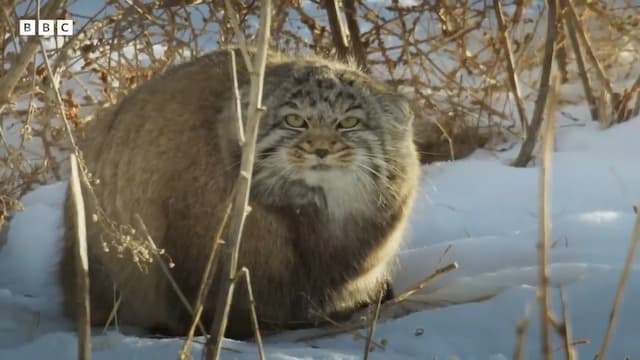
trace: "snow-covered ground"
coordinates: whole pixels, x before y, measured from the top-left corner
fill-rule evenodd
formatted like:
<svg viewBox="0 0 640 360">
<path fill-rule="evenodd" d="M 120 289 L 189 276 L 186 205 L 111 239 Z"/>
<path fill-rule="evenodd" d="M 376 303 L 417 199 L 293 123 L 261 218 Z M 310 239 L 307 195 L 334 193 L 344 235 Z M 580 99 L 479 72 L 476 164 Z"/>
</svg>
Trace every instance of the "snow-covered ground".
<svg viewBox="0 0 640 360">
<path fill-rule="evenodd" d="M 529 359 L 540 358 L 539 328 L 536 302 L 538 221 L 538 167 L 514 168 L 505 164 L 516 155 L 516 148 L 499 153 L 479 151 L 466 160 L 434 164 L 425 168 L 420 195 L 412 218 L 410 239 L 401 257 L 401 268 L 393 282 L 397 292 L 405 289 L 429 274 L 436 268 L 457 260 L 461 268 L 444 276 L 419 293 L 411 304 L 429 303 L 430 308 L 378 325 L 374 340 L 385 345 L 385 349 L 375 348 L 371 359 L 424 359 L 456 357 L 460 359 L 512 359 L 516 338 L 516 325 L 528 314 L 531 322 L 527 336 L 525 353 Z M 596 123 L 562 120 L 557 130 L 557 143 L 553 159 L 552 186 L 553 237 L 551 279 L 554 286 L 563 286 L 567 289 L 569 313 L 575 339 L 587 339 L 589 343 L 576 346 L 581 358 L 593 358 L 602 341 L 617 284 L 631 238 L 635 217 L 632 206 L 640 202 L 640 119 L 635 119 L 602 131 Z M 14 216 L 9 229 L 7 242 L 0 251 L 0 359 L 76 359 L 76 338 L 69 323 L 60 316 L 59 294 L 54 271 L 59 250 L 62 221 L 61 209 L 65 188 L 63 183 L 41 187 L 23 199 L 26 210 Z M 362 357 L 364 342 L 350 334 L 304 342 L 296 341 L 305 333 L 292 332 L 265 339 L 268 359 L 358 359 Z M 181 339 L 154 339 L 126 336 L 94 329 L 93 356 L 97 359 L 175 359 L 182 344 Z M 636 261 L 630 277 L 609 354 L 610 359 L 640 358 L 640 302 L 636 301 L 640 291 L 640 262 Z M 257 359 L 254 343 L 227 341 L 223 359 Z M 562 108 L 576 118 L 589 118 L 584 107 Z M 554 289 L 552 294 L 555 313 L 560 314 L 558 290 Z M 202 345 L 196 344 L 193 351 L 196 358 L 200 356 Z M 561 342 L 555 337 L 554 348 L 560 348 Z M 492 296 L 490 300 L 474 302 Z"/>
</svg>

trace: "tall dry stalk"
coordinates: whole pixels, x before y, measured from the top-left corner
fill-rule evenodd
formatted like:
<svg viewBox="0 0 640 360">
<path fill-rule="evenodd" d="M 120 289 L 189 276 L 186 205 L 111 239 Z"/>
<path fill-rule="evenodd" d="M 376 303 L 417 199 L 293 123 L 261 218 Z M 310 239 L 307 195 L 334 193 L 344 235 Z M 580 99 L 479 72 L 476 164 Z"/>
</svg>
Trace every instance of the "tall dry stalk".
<svg viewBox="0 0 640 360">
<path fill-rule="evenodd" d="M 255 154 L 255 148 L 260 120 L 265 110 L 262 104 L 262 93 L 270 33 L 271 21 L 271 0 L 261 0 L 261 11 L 257 49 L 252 63 L 247 61 L 246 67 L 250 70 L 250 95 L 247 119 L 245 130 L 245 141 L 242 145 L 242 154 L 240 168 L 240 174 L 235 185 L 235 193 L 227 243 L 221 248 L 223 264 L 222 270 L 222 289 L 218 296 L 215 309 L 215 315 L 212 325 L 211 335 L 206 344 L 205 355 L 208 360 L 219 359 L 224 335 L 233 298 L 235 282 L 235 277 L 237 273 L 238 259 L 244 222 L 249 210 L 248 202 Z M 248 51 L 245 47 L 242 52 L 247 53 Z M 227 8 L 231 8 L 227 0 Z M 241 32 L 236 36 L 241 37 Z"/>
<path fill-rule="evenodd" d="M 543 139 L 542 162 L 540 176 L 540 200 L 539 215 L 540 219 L 539 223 L 540 237 L 538 246 L 539 258 L 539 302 L 541 305 L 540 315 L 541 326 L 542 352 L 545 359 L 551 359 L 551 333 L 549 317 L 550 307 L 549 284 L 549 250 L 551 237 L 550 230 L 550 190 L 551 152 L 553 145 L 553 122 L 548 119 L 545 123 L 545 128 Z"/>
<path fill-rule="evenodd" d="M 74 217 L 76 248 L 75 254 L 76 261 L 77 307 L 78 358 L 82 360 L 91 360 L 91 333 L 89 268 L 87 251 L 86 218 L 81 183 L 87 184 L 87 178 L 79 161 L 80 153 L 76 145 L 72 132 L 70 123 L 65 114 L 64 107 L 59 87 L 54 75 L 42 38 L 37 38 L 37 43 L 42 53 L 45 66 L 54 95 L 54 101 L 58 106 L 59 114 L 69 135 L 69 140 L 72 146 L 73 151 L 70 155 L 71 172 L 70 177 L 70 188 L 73 205 Z"/>
<path fill-rule="evenodd" d="M 609 316 L 609 320 L 606 331 L 598 355 L 598 360 L 606 360 L 607 352 L 613 334 L 615 325 L 628 279 L 633 266 L 638 246 L 640 242 L 640 203 L 634 207 L 636 214 L 636 219 L 632 237 L 627 254 L 624 266 L 615 295 L 614 302 Z"/>
<path fill-rule="evenodd" d="M 542 138 L 539 190 L 540 197 L 539 206 L 539 239 L 538 248 L 539 270 L 538 301 L 540 305 L 541 349 L 543 357 L 548 360 L 553 358 L 552 347 L 552 320 L 553 316 L 551 308 L 549 277 L 550 248 L 552 239 L 551 230 L 551 177 L 555 130 L 555 112 L 557 109 L 556 99 L 557 81 L 553 81 L 551 91 L 551 101 L 547 103 L 548 106 L 544 109 L 545 117 Z"/>
<path fill-rule="evenodd" d="M 77 310 L 78 354 L 78 359 L 83 360 L 91 360 L 91 333 L 89 285 L 86 227 L 86 220 L 84 202 L 82 195 L 80 175 L 77 158 L 74 154 L 70 154 L 70 161 L 71 168 L 70 185 L 71 197 L 73 204 L 75 231 L 76 277 L 77 295 L 76 304 L 78 305 Z"/>
</svg>

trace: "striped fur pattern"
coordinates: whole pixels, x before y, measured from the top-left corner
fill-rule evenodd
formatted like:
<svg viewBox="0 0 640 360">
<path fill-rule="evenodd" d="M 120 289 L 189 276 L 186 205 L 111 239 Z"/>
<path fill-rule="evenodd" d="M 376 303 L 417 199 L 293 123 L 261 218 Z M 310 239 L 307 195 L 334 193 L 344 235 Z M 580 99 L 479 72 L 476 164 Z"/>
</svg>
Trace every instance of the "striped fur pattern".
<svg viewBox="0 0 640 360">
<path fill-rule="evenodd" d="M 282 84 L 280 90 L 267 100 L 270 111 L 264 119 L 257 146 L 258 159 L 254 175 L 253 190 L 255 197 L 266 203 L 295 205 L 299 203 L 311 202 L 327 211 L 332 221 L 339 221 L 349 214 L 370 214 L 397 201 L 398 193 L 393 185 L 392 177 L 408 175 L 398 170 L 398 158 L 412 155 L 410 126 L 412 115 L 406 100 L 400 96 L 385 94 L 372 94 L 370 88 L 357 81 L 360 73 L 338 72 L 326 65 L 294 71 L 290 80 Z M 298 115 L 308 123 L 304 128 L 291 128 L 282 120 L 289 114 Z M 340 129 L 340 121 L 350 117 L 358 119 L 360 124 L 352 129 Z M 315 153 L 324 151 L 328 152 L 322 158 Z"/>
</svg>

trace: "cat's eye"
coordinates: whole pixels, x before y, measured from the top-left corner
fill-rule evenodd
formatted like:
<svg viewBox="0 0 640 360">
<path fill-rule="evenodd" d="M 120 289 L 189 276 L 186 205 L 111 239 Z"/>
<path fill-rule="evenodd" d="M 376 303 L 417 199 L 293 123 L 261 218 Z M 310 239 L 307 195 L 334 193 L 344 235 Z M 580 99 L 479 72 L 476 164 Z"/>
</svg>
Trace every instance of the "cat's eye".
<svg viewBox="0 0 640 360">
<path fill-rule="evenodd" d="M 343 129 L 352 129 L 359 125 L 360 123 L 360 119 L 356 117 L 350 116 L 352 117 L 347 117 L 343 119 L 338 122 L 338 128 Z"/>
<path fill-rule="evenodd" d="M 305 119 L 301 116 L 296 114 L 290 114 L 285 116 L 285 122 L 287 126 L 294 128 L 305 128 L 307 127 L 307 123 Z"/>
</svg>

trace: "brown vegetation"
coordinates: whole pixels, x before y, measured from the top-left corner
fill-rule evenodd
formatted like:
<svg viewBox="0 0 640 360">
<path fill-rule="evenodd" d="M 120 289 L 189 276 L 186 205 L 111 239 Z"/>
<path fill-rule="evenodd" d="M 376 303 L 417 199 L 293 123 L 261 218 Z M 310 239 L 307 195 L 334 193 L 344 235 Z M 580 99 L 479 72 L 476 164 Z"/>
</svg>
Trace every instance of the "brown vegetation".
<svg viewBox="0 0 640 360">
<path fill-rule="evenodd" d="M 464 157 L 478 147 L 495 145 L 496 139 L 518 135 L 527 116 L 522 102 L 530 105 L 537 92 L 524 89 L 539 87 L 537 71 L 541 62 L 546 14 L 540 2 L 502 2 L 503 23 L 496 24 L 496 9 L 469 2 L 425 2 L 409 6 L 398 0 L 376 3 L 357 1 L 300 1 L 278 0 L 274 4 L 270 46 L 285 52 L 313 52 L 329 56 L 350 57 L 372 74 L 413 97 L 418 120 L 416 138 L 424 162 Z M 65 1 L 46 1 L 39 16 L 75 19 L 75 35 L 64 40 L 46 39 L 43 45 L 51 59 L 55 85 L 60 86 L 64 113 L 76 128 L 89 119 L 95 109 L 115 101 L 142 82 L 173 64 L 233 42 L 233 29 L 225 16 L 223 1 L 203 2 L 199 0 L 158 0 L 141 5 L 122 0 L 87 8 L 67 6 Z M 18 36 L 18 19 L 36 17 L 36 0 L 15 0 L 1 4 L 0 29 L 0 111 L 3 126 L 0 132 L 0 223 L 15 206 L 15 199 L 38 185 L 66 177 L 68 141 L 58 116 L 59 108 L 50 89 L 51 81 L 42 60 L 40 38 Z M 557 41 L 559 69 L 567 81 L 590 81 L 585 90 L 593 88 L 587 97 L 608 119 L 599 119 L 605 126 L 630 118 L 637 109 L 638 85 L 612 86 L 614 76 L 629 77 L 619 58 L 638 56 L 640 11 L 634 1 L 560 2 L 559 24 Z M 239 16 L 239 25 L 250 43 L 255 42 L 259 11 L 259 1 L 232 2 Z M 513 78 L 520 82 L 522 89 L 514 94 L 523 101 L 506 101 L 504 95 L 514 89 Z M 573 66 L 575 59 L 586 66 Z"/>
</svg>

